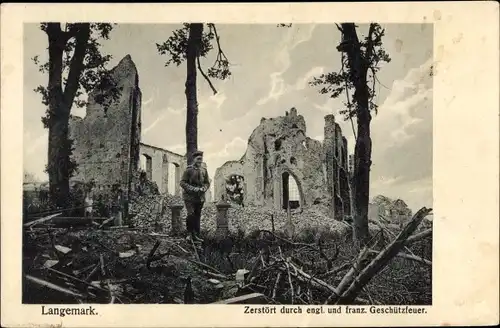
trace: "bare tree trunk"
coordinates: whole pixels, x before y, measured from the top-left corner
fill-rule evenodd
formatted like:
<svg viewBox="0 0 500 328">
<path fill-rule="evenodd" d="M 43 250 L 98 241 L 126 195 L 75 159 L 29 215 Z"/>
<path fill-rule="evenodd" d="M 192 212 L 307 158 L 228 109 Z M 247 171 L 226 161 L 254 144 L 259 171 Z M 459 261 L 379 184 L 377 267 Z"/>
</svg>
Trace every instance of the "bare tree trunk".
<svg viewBox="0 0 500 328">
<path fill-rule="evenodd" d="M 67 207 L 69 198 L 69 183 L 70 159 L 68 151 L 72 145 L 68 139 L 68 118 L 64 116 L 50 119 L 49 131 L 48 150 L 48 162 L 47 171 L 49 175 L 49 186 L 51 199 L 55 205 L 62 208 Z"/>
<path fill-rule="evenodd" d="M 49 113 L 47 122 L 49 131 L 48 144 L 48 159 L 47 172 L 49 176 L 49 186 L 52 203 L 60 207 L 67 207 L 69 198 L 69 179 L 75 166 L 70 159 L 72 143 L 69 137 L 69 119 L 71 107 L 78 88 L 79 80 L 83 67 L 83 62 L 90 33 L 90 24 L 78 24 L 69 32 L 63 32 L 59 23 L 48 23 L 46 31 L 49 41 L 49 65 L 48 98 Z M 72 37 L 76 37 L 75 51 L 71 60 L 69 73 L 64 93 L 62 88 L 63 54 L 67 41 Z"/>
<path fill-rule="evenodd" d="M 185 91 L 187 103 L 186 124 L 185 130 L 186 134 L 186 152 L 188 164 L 192 163 L 192 154 L 197 148 L 197 117 L 198 113 L 197 90 L 196 83 L 197 75 L 196 60 L 199 54 L 201 43 L 203 27 L 203 23 L 190 23 L 189 34 L 187 49 L 187 57 L 186 61 L 187 65 L 187 74 L 185 86 Z"/>
<path fill-rule="evenodd" d="M 64 49 L 66 43 L 66 39 L 58 23 L 49 23 L 46 31 L 48 35 L 49 43 L 49 79 L 48 83 L 49 103 L 48 128 L 49 132 L 48 143 L 48 159 L 47 172 L 49 176 L 49 182 L 50 196 L 53 203 L 60 207 L 65 207 L 67 203 L 67 198 L 69 194 L 69 180 L 67 176 L 69 164 L 69 157 L 65 153 L 64 146 L 65 142 L 68 138 L 68 122 L 64 123 L 65 120 L 69 120 L 69 114 L 64 106 L 64 101 L 62 87 L 62 80 L 63 62 L 62 58 Z"/>
<path fill-rule="evenodd" d="M 357 104 L 356 112 L 357 120 L 357 137 L 355 147 L 353 181 L 353 193 L 354 211 L 353 215 L 354 227 L 354 236 L 355 242 L 361 246 L 365 245 L 369 238 L 368 220 L 369 190 L 371 159 L 371 151 L 372 143 L 370 135 L 370 129 L 371 115 L 369 109 L 369 92 L 367 84 L 367 77 L 368 65 L 362 57 L 360 46 L 356 31 L 355 24 L 351 23 L 344 23 L 342 26 L 344 41 L 346 45 L 346 51 L 351 69 L 351 78 L 355 86 L 355 91 L 353 96 Z"/>
</svg>

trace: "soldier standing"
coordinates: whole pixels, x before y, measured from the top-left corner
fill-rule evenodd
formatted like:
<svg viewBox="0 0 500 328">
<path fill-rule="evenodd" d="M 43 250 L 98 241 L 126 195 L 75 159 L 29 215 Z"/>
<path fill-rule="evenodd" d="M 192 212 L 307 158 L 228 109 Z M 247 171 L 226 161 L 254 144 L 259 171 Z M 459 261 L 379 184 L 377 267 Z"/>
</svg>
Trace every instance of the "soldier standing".
<svg viewBox="0 0 500 328">
<path fill-rule="evenodd" d="M 187 167 L 183 174 L 180 185 L 183 190 L 183 198 L 187 212 L 186 227 L 190 237 L 195 241 L 203 241 L 200 237 L 200 227 L 201 213 L 205 200 L 205 194 L 210 186 L 210 182 L 205 164 L 203 166 L 203 151 L 195 151 L 193 154 L 193 163 Z"/>
</svg>

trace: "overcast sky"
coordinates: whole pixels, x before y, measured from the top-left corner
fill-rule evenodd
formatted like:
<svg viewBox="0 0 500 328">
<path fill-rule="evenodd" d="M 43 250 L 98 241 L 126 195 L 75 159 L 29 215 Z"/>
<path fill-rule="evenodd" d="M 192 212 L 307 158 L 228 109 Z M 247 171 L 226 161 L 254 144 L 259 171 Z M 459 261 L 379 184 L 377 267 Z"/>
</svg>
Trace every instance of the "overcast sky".
<svg viewBox="0 0 500 328">
<path fill-rule="evenodd" d="M 295 25 L 291 28 L 278 28 L 274 25 L 217 25 L 222 47 L 232 65 L 233 76 L 227 81 L 213 81 L 220 94 L 214 96 L 204 80 L 198 79 L 199 123 L 198 137 L 199 146 L 205 153 L 205 159 L 212 179 L 216 168 L 229 160 L 239 159 L 245 151 L 247 139 L 262 117 L 275 117 L 294 107 L 305 117 L 308 136 L 322 141 L 325 114 L 334 114 L 348 140 L 351 154 L 355 145 L 350 123 L 344 122 L 338 112 L 342 107 L 343 96 L 338 99 L 330 99 L 307 84 L 311 77 L 326 72 L 340 70 L 340 59 L 336 47 L 341 35 L 334 25 L 313 25 Z M 385 47 L 393 61 L 383 66 L 378 75 L 380 85 L 376 87 L 379 112 L 372 119 L 373 162 L 371 174 L 371 197 L 380 194 L 405 200 L 414 211 L 423 206 L 432 207 L 432 79 L 429 74 L 433 50 L 433 25 L 409 24 L 386 24 Z M 111 32 L 109 41 L 104 41 L 102 51 L 113 56 L 110 68 L 129 53 L 138 68 L 142 93 L 142 141 L 183 154 L 185 150 L 185 63 L 179 67 L 163 67 L 167 58 L 157 53 L 155 44 L 164 41 L 181 25 L 119 24 Z M 45 110 L 38 95 L 32 91 L 37 85 L 47 85 L 47 76 L 40 73 L 30 58 L 38 54 L 42 60 L 47 58 L 47 38 L 37 24 L 25 25 L 24 42 L 24 169 L 42 180 L 47 180 L 44 170 L 47 155 L 47 133 L 40 120 Z M 211 65 L 214 60 L 214 51 L 202 64 Z M 360 25 L 357 33 L 366 34 L 368 29 L 366 25 Z M 85 116 L 85 110 L 73 110 L 74 115 Z"/>
</svg>

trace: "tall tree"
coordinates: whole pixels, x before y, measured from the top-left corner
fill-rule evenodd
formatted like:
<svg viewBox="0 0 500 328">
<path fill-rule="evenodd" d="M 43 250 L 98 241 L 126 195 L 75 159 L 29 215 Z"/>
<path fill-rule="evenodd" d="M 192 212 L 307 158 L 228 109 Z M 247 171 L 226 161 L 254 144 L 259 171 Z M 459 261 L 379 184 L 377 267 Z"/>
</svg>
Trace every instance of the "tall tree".
<svg viewBox="0 0 500 328">
<path fill-rule="evenodd" d="M 83 23 L 65 24 L 63 29 L 60 23 L 41 23 L 40 28 L 48 35 L 48 62 L 40 63 L 38 55 L 32 58 L 41 72 L 48 73 L 48 86 L 39 86 L 34 90 L 42 95 L 42 103 L 47 106 L 46 114 L 42 119 L 44 127 L 48 129 L 48 162 L 46 170 L 49 176 L 50 195 L 52 203 L 59 207 L 64 207 L 68 204 L 69 196 L 69 180 L 77 167 L 71 159 L 72 150 L 72 141 L 69 137 L 69 119 L 73 104 L 79 107 L 85 106 L 86 102 L 82 100 L 85 92 L 89 92 L 99 84 L 108 86 L 108 90 L 116 97 L 118 91 L 109 77 L 105 65 L 112 57 L 108 55 L 104 56 L 99 51 L 100 44 L 98 39 L 108 39 L 113 24 L 97 23 Z"/>
<path fill-rule="evenodd" d="M 207 23 L 208 32 L 204 32 L 204 24 L 200 23 L 184 23 L 182 28 L 174 31 L 172 35 L 166 41 L 161 44 L 155 44 L 160 55 L 166 55 L 170 57 L 164 65 L 169 67 L 172 63 L 178 66 L 186 60 L 186 75 L 185 90 L 187 107 L 185 132 L 186 134 L 186 155 L 189 164 L 192 160 L 192 153 L 198 148 L 197 133 L 197 120 L 198 112 L 197 89 L 197 70 L 201 74 L 208 83 L 214 94 L 218 94 L 210 79 L 215 78 L 224 80 L 231 76 L 229 61 L 220 46 L 220 39 L 214 24 Z M 214 63 L 205 74 L 200 63 L 200 57 L 206 57 L 209 52 L 213 49 L 213 42 L 214 38 L 216 43 L 218 52 Z"/>
<path fill-rule="evenodd" d="M 354 159 L 354 170 L 352 178 L 354 217 L 354 240 L 360 245 L 365 245 L 369 238 L 368 219 L 370 176 L 372 143 L 370 131 L 371 111 L 377 112 L 377 106 L 373 100 L 376 94 L 375 89 L 375 84 L 377 80 L 376 74 L 380 68 L 380 64 L 392 60 L 382 47 L 382 39 L 385 31 L 378 23 L 370 23 L 368 35 L 361 40 L 358 39 L 355 23 L 342 23 L 338 28 L 342 36 L 342 40 L 337 49 L 341 54 L 341 72 L 333 72 L 321 75 L 309 83 L 313 86 L 321 86 L 320 93 L 329 95 L 333 98 L 337 98 L 344 92 L 346 96 L 346 109 L 340 112 L 351 122 L 356 140 Z M 353 117 L 357 122 L 357 134 L 354 130 Z"/>
</svg>

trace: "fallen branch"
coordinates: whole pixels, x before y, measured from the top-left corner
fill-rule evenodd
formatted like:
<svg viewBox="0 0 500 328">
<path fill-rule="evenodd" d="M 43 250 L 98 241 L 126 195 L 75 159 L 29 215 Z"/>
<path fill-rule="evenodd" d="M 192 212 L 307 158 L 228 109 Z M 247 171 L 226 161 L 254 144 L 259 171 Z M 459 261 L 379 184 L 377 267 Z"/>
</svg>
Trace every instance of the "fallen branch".
<svg viewBox="0 0 500 328">
<path fill-rule="evenodd" d="M 291 296 L 291 300 L 293 306 L 295 298 L 294 288 L 291 277 L 290 269 L 288 264 L 285 260 L 285 264 L 287 271 L 289 284 L 290 286 Z"/>
<path fill-rule="evenodd" d="M 156 251 L 160 245 L 161 243 L 161 241 L 157 240 L 150 252 L 147 259 L 146 264 L 147 269 L 150 270 L 151 268 L 151 262 L 153 261 L 153 257 Z"/>
<path fill-rule="evenodd" d="M 196 245 L 194 243 L 193 238 L 190 238 L 191 243 L 195 254 L 197 260 L 200 261 L 200 259 L 199 255 L 197 251 Z"/>
<path fill-rule="evenodd" d="M 106 291 L 106 289 L 98 287 L 86 281 L 82 280 L 78 278 L 60 271 L 52 269 L 53 268 L 46 268 L 48 271 L 56 274 L 62 277 L 69 279 L 87 286 L 95 288 L 101 291 Z"/>
<path fill-rule="evenodd" d="M 38 224 L 51 220 L 51 219 L 60 215 L 62 215 L 62 212 L 54 214 L 53 214 L 36 220 L 28 222 L 23 225 L 25 227 L 31 227 L 37 224 Z"/>
<path fill-rule="evenodd" d="M 105 267 L 103 254 L 101 252 L 100 257 L 100 264 L 101 274 L 104 278 L 105 276 Z"/>
<path fill-rule="evenodd" d="M 103 222 L 98 228 L 98 229 L 102 229 L 104 226 L 115 219 L 116 218 L 112 217 L 108 219 Z"/>
<path fill-rule="evenodd" d="M 384 231 L 390 235 L 395 238 L 396 236 L 396 234 L 391 231 L 384 226 L 379 222 L 375 220 L 370 220 L 370 222 L 372 222 L 376 224 L 381 230 L 381 232 L 385 232 Z M 406 248 L 404 249 L 410 253 L 410 255 L 416 256 L 415 255 L 411 250 L 407 247 L 406 242 L 404 248 Z M 380 217 L 382 217 L 381 215 Z"/>
<path fill-rule="evenodd" d="M 189 252 L 185 249 L 175 242 L 167 239 L 162 239 L 162 242 L 165 242 L 173 245 L 180 249 L 180 250 L 186 254 L 190 254 L 190 252 Z M 154 233 L 150 233 L 147 235 L 151 236 L 162 237 L 167 237 L 171 238 L 172 237 L 166 234 Z"/>
<path fill-rule="evenodd" d="M 294 272 L 290 271 L 290 274 L 295 277 L 301 281 L 306 283 L 310 283 L 311 286 L 324 292 L 333 293 L 333 294 L 337 293 L 337 289 L 324 281 L 320 279 L 310 275 L 305 272 L 297 267 L 296 265 L 289 261 L 288 264 L 290 267 L 294 269 Z M 357 298 L 354 300 L 362 304 L 368 301 Z M 279 269 L 285 273 L 286 267 L 285 269 L 284 265 Z"/>
<path fill-rule="evenodd" d="M 359 254 L 357 259 L 355 263 L 351 267 L 351 268 L 343 278 L 337 287 L 334 293 L 331 294 L 329 298 L 325 301 L 324 305 L 329 304 L 332 298 L 339 297 L 355 278 L 358 273 L 360 272 L 363 267 L 363 262 L 366 261 L 368 254 L 368 248 L 365 247 Z"/>
<path fill-rule="evenodd" d="M 419 262 L 425 264 L 429 266 L 432 266 L 432 262 L 431 261 L 415 255 L 403 253 L 401 252 L 395 255 L 398 257 L 414 261 Z M 369 252 L 374 254 L 378 254 L 381 252 L 374 250 L 369 250 Z"/>
<path fill-rule="evenodd" d="M 89 282 L 96 272 L 99 270 L 100 266 L 99 264 L 96 264 L 92 270 L 89 274 L 85 279 L 85 281 Z"/>
<path fill-rule="evenodd" d="M 270 296 L 274 299 L 276 296 L 276 290 L 281 277 L 281 272 L 278 272 L 274 286 L 272 293 L 272 296 Z"/>
<path fill-rule="evenodd" d="M 210 270 L 218 274 L 224 276 L 227 280 L 227 277 L 222 273 L 218 270 L 214 268 L 209 265 L 199 261 L 186 258 L 186 260 L 192 263 L 202 267 L 206 269 L 206 270 Z"/>
<path fill-rule="evenodd" d="M 348 268 L 352 267 L 352 264 L 350 263 L 344 263 L 344 264 L 340 266 L 329 271 L 319 275 L 319 277 L 325 277 L 331 275 L 337 274 L 339 272 Z"/>
<path fill-rule="evenodd" d="M 268 230 L 264 230 L 262 229 L 257 231 L 267 233 L 272 235 L 275 239 L 280 240 L 292 246 L 297 247 L 301 246 L 307 248 L 311 249 L 319 253 L 320 257 L 324 259 L 326 261 L 327 265 L 327 270 L 330 270 L 333 262 L 338 256 L 339 255 L 339 251 L 338 247 L 334 243 L 335 249 L 335 254 L 330 258 L 326 256 L 322 249 L 322 245 L 320 243 L 319 247 L 316 247 L 310 244 L 301 243 L 297 243 L 287 239 L 278 236 L 274 233 Z"/>
<path fill-rule="evenodd" d="M 260 261 L 261 250 L 259 250 L 259 255 L 255 257 L 253 264 L 252 263 L 251 269 L 247 277 L 248 281 L 251 281 L 255 274 L 259 265 Z"/>
<path fill-rule="evenodd" d="M 403 247 L 408 237 L 413 233 L 424 218 L 431 213 L 432 209 L 428 209 L 424 207 L 417 212 L 400 233 L 393 242 L 384 249 L 378 255 L 370 264 L 366 266 L 355 280 L 351 284 L 349 287 L 336 302 L 338 304 L 343 304 L 353 302 L 356 297 L 365 285 L 379 272 L 383 269 L 394 256 L 396 256 Z"/>
<path fill-rule="evenodd" d="M 25 278 L 30 281 L 42 286 L 47 287 L 53 290 L 55 290 L 65 294 L 70 295 L 77 298 L 84 298 L 84 295 L 74 292 L 68 289 L 46 281 L 29 275 L 25 275 Z"/>
<path fill-rule="evenodd" d="M 415 242 L 430 236 L 432 236 L 432 228 L 411 236 L 406 240 L 405 245 L 407 245 Z"/>
</svg>

